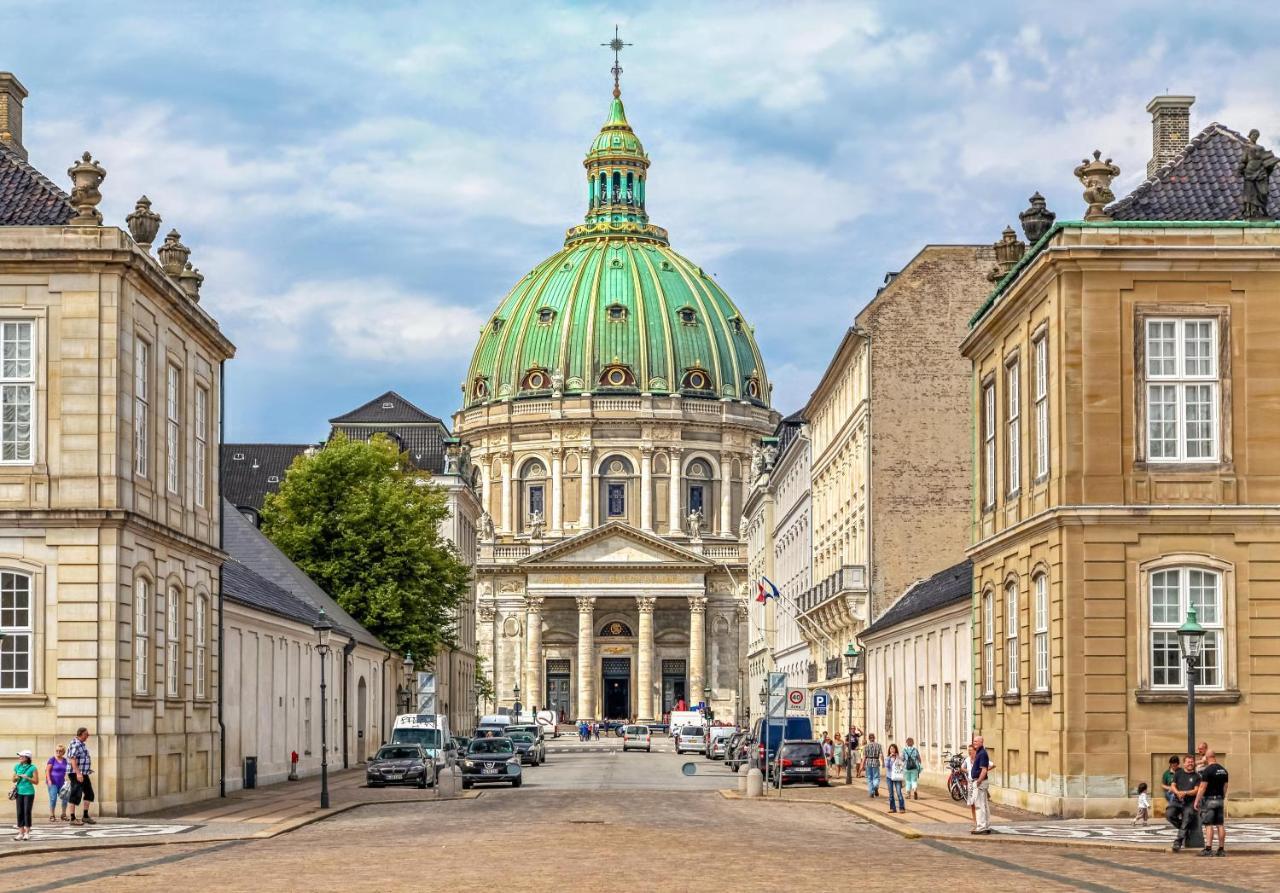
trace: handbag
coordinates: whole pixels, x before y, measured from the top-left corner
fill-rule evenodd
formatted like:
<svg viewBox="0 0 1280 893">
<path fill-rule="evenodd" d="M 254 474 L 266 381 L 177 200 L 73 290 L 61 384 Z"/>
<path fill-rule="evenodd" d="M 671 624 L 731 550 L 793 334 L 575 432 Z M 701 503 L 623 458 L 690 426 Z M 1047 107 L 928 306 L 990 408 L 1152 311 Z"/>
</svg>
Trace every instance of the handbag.
<svg viewBox="0 0 1280 893">
<path fill-rule="evenodd" d="M 17 792 L 17 784 L 15 783 L 8 793 L 8 799 L 12 801 L 16 800 L 18 795 Z"/>
</svg>

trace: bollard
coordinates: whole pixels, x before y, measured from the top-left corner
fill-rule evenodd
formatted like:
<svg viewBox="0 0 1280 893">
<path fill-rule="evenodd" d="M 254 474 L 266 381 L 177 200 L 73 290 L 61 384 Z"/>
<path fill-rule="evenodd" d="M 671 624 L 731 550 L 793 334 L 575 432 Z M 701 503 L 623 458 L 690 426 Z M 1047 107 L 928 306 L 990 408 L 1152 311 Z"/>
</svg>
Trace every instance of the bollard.
<svg viewBox="0 0 1280 893">
<path fill-rule="evenodd" d="M 738 789 L 740 794 L 746 794 L 748 787 L 748 775 L 744 772 L 738 772 Z"/>
<path fill-rule="evenodd" d="M 764 777 L 762 772 L 758 768 L 753 767 L 748 772 L 746 776 L 746 793 L 748 798 L 758 797 L 763 796 L 764 790 Z"/>
<path fill-rule="evenodd" d="M 287 778 L 288 781 L 297 781 L 298 779 L 297 769 L 298 761 L 298 753 L 295 751 L 291 751 L 290 768 Z"/>
</svg>

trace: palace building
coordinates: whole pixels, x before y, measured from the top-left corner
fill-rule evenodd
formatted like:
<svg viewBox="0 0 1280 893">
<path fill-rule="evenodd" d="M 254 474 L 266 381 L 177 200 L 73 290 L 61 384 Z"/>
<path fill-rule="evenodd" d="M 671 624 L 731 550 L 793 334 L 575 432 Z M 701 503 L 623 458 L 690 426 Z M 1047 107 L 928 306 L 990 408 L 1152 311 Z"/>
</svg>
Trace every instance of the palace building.
<svg viewBox="0 0 1280 893">
<path fill-rule="evenodd" d="M 719 716 L 740 715 L 745 708 L 746 563 L 739 523 L 753 464 L 753 450 L 777 423 L 765 369 L 750 325 L 710 274 L 670 248 L 667 231 L 650 223 L 646 208 L 649 158 L 627 119 L 616 80 L 607 120 L 586 153 L 586 221 L 569 229 L 562 249 L 538 265 L 515 285 L 481 330 L 453 428 L 476 467 L 483 511 L 476 571 L 479 655 L 492 670 L 497 706 L 551 707 L 566 718 L 655 718 L 680 705 L 708 700 Z"/>
</svg>

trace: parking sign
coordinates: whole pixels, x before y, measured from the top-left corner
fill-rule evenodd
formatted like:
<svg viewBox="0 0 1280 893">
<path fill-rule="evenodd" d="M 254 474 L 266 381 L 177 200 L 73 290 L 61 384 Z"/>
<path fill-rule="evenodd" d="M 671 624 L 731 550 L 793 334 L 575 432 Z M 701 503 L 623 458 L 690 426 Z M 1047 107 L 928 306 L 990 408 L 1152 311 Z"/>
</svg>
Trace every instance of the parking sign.
<svg viewBox="0 0 1280 893">
<path fill-rule="evenodd" d="M 812 704 L 814 715 L 819 716 L 826 716 L 828 712 L 829 700 L 829 693 L 825 690 L 818 690 L 812 694 Z"/>
</svg>

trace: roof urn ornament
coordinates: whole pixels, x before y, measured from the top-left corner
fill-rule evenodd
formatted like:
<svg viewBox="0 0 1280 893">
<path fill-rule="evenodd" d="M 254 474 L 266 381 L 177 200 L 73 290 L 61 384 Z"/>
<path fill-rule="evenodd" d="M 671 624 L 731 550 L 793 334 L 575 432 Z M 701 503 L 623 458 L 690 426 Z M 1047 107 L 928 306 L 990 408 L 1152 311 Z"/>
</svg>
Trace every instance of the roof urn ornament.
<svg viewBox="0 0 1280 893">
<path fill-rule="evenodd" d="M 987 275 L 988 281 L 997 282 L 1006 276 L 1023 256 L 1027 245 L 1017 238 L 1016 233 L 1010 225 L 1003 230 L 1001 241 L 994 243 L 993 247 L 996 259 L 996 264 Z"/>
<path fill-rule="evenodd" d="M 164 272 L 172 278 L 177 279 L 182 272 L 191 253 L 189 248 L 181 243 L 181 235 L 176 229 L 172 229 L 157 252 L 160 261 Z"/>
<path fill-rule="evenodd" d="M 194 302 L 198 302 L 200 289 L 205 277 L 188 261 L 178 277 L 178 284 Z"/>
<path fill-rule="evenodd" d="M 1271 219 L 1274 215 L 1268 212 L 1268 197 L 1270 177 L 1280 160 L 1274 153 L 1257 144 L 1261 133 L 1256 129 L 1252 129 L 1248 134 L 1249 141 L 1245 148 L 1237 171 L 1243 178 L 1243 194 L 1241 211 L 1243 219 Z"/>
<path fill-rule="evenodd" d="M 133 239 L 143 250 L 149 252 L 156 237 L 162 220 L 161 216 L 151 210 L 151 202 L 147 196 L 143 195 L 137 200 L 134 211 L 126 217 L 126 222 Z"/>
<path fill-rule="evenodd" d="M 1018 215 L 1028 244 L 1034 245 L 1051 229 L 1056 218 L 1056 214 L 1047 208 L 1046 199 L 1037 191 L 1029 198 L 1030 206 Z"/>
<path fill-rule="evenodd" d="M 102 201 L 102 195 L 98 188 L 108 173 L 101 165 L 92 159 L 90 152 L 86 151 L 80 159 L 67 169 L 73 186 L 69 201 L 78 213 L 68 222 L 72 225 L 83 226 L 102 226 L 103 216 L 95 207 Z"/>
<path fill-rule="evenodd" d="M 1075 168 L 1074 173 L 1084 187 L 1083 197 L 1088 205 L 1084 219 L 1088 221 L 1108 221 L 1112 219 L 1105 211 L 1106 205 L 1114 201 L 1115 196 L 1110 187 L 1111 183 L 1121 172 L 1119 167 L 1113 163 L 1111 159 L 1101 160 L 1101 150 L 1094 150 L 1092 161 L 1086 158 Z"/>
</svg>

